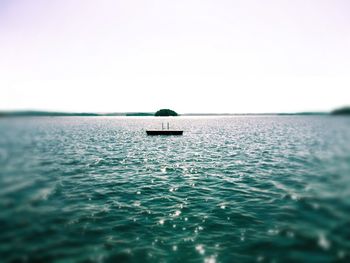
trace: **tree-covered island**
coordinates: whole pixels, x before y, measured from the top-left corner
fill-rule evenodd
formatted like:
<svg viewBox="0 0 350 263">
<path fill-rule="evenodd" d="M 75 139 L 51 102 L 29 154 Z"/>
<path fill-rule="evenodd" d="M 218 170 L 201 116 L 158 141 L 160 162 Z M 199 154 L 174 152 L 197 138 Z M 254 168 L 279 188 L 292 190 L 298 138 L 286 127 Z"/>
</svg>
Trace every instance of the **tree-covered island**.
<svg viewBox="0 0 350 263">
<path fill-rule="evenodd" d="M 168 109 L 160 109 L 162 110 L 158 110 L 155 114 L 154 116 L 160 117 L 161 116 L 178 116 L 178 115 L 175 111 Z"/>
</svg>

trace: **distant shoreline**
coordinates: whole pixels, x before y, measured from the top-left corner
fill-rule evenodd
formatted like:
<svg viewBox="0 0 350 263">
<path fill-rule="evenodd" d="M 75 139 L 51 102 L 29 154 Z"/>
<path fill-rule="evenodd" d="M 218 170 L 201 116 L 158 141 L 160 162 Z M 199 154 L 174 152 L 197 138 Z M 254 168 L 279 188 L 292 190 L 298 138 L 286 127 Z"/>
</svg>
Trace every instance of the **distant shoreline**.
<svg viewBox="0 0 350 263">
<path fill-rule="evenodd" d="M 96 113 L 82 112 L 78 113 L 70 112 L 61 112 L 39 111 L 0 111 L 0 117 L 66 117 L 67 116 L 84 117 L 113 116 L 122 116 L 126 117 L 128 116 L 143 117 L 147 116 L 151 117 L 154 116 L 154 112 L 125 112 L 103 113 Z M 295 113 L 191 113 L 179 114 L 179 116 L 240 116 L 287 116 L 304 115 L 302 116 L 309 115 L 330 115 L 330 112 L 297 112 Z"/>
</svg>

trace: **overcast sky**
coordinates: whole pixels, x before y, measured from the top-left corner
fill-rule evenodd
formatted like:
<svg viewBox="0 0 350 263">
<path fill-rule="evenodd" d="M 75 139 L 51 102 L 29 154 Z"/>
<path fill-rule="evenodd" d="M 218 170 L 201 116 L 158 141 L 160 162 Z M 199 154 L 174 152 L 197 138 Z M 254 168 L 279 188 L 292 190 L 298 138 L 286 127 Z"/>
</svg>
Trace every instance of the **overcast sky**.
<svg viewBox="0 0 350 263">
<path fill-rule="evenodd" d="M 328 110 L 350 103 L 350 1 L 346 0 L 203 0 L 199 1 L 187 0 L 123 0 L 0 0 L 0 110 L 29 109 L 67 111 L 111 112 L 126 111 L 154 111 L 160 108 L 171 108 L 181 113 L 198 112 L 287 112 L 321 110 Z"/>
</svg>

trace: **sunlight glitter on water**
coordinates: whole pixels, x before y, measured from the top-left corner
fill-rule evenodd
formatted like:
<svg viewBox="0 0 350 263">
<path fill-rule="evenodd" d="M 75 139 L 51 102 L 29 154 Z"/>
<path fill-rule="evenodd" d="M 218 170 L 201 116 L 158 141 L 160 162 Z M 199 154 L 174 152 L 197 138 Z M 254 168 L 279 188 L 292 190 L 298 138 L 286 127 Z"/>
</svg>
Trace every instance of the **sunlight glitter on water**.
<svg viewBox="0 0 350 263">
<path fill-rule="evenodd" d="M 177 118 L 171 120 L 186 131 L 182 137 L 146 137 L 144 129 L 160 120 L 152 118 L 45 118 L 20 120 L 17 124 L 0 119 L 0 222 L 0 256 L 6 262 L 20 262 L 24 257 L 33 262 L 70 261 L 103 262 L 230 262 L 278 261 L 298 262 L 320 259 L 333 262 L 350 260 L 349 226 L 348 222 L 350 207 L 350 122 L 340 118 L 320 117 L 276 117 L 209 118 Z"/>
</svg>

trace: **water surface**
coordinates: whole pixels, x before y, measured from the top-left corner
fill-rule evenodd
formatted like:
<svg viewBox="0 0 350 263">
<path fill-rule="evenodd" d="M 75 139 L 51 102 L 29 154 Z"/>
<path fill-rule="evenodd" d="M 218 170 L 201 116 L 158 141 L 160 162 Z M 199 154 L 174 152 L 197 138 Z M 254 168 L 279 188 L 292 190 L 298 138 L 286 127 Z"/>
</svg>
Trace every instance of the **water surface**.
<svg viewBox="0 0 350 263">
<path fill-rule="evenodd" d="M 273 116 L 251 117 L 183 117 L 173 118 L 133 117 L 72 117 L 0 119 L 0 255 L 3 262 L 285 262 L 333 262 L 337 261 L 350 262 L 350 118 L 325 116 Z M 171 126 L 185 130 L 183 136 L 161 137 L 147 137 L 144 129 L 161 127 L 162 121 L 170 122 Z"/>
</svg>

